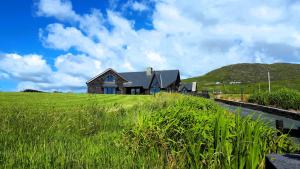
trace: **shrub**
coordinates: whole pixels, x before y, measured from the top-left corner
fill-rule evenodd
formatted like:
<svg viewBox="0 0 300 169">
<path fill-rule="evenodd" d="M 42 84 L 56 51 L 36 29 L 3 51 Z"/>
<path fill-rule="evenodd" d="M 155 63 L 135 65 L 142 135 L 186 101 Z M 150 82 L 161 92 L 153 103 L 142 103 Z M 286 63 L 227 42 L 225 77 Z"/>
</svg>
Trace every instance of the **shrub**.
<svg viewBox="0 0 300 169">
<path fill-rule="evenodd" d="M 291 151 L 295 149 L 286 135 L 277 136 L 277 131 L 269 127 L 259 120 L 255 121 L 251 120 L 250 117 L 242 118 L 238 115 L 234 116 L 210 101 L 203 99 L 188 97 L 184 97 L 172 104 L 170 104 L 168 108 L 153 112 L 124 133 L 125 143 L 137 158 L 151 152 L 155 152 L 158 159 L 166 162 L 164 168 L 171 168 L 175 167 L 178 168 L 254 168 L 263 167 L 265 154 L 272 152 L 278 153 Z"/>
<path fill-rule="evenodd" d="M 256 103 L 262 105 L 269 105 L 269 102 L 268 93 L 264 92 L 266 93 L 256 93 L 252 95 L 250 95 L 250 98 L 249 96 L 248 101 L 252 103 Z"/>
<path fill-rule="evenodd" d="M 266 92 L 262 93 L 256 93 L 250 96 L 248 100 L 249 102 L 264 105 L 269 105 L 285 109 L 289 109 L 300 110 L 300 93 L 294 90 L 284 88 L 282 89 L 281 89 L 271 93 Z"/>
</svg>

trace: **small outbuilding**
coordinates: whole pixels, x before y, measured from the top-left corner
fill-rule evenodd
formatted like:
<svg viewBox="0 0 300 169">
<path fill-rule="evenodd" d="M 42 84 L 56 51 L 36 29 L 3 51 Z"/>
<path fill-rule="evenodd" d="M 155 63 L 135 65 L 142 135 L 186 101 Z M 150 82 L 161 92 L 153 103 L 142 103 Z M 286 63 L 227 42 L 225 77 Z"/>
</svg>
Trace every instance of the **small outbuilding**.
<svg viewBox="0 0 300 169">
<path fill-rule="evenodd" d="M 191 82 L 193 83 L 182 83 L 179 88 L 179 92 L 186 94 L 187 93 L 196 93 L 197 91 L 197 83 L 195 82 Z"/>
</svg>

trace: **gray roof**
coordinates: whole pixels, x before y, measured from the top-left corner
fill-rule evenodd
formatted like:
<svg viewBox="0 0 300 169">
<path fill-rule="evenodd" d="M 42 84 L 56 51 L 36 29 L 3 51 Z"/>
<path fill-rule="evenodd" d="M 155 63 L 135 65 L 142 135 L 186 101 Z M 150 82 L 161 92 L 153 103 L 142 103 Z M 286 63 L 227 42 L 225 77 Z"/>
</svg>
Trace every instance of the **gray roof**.
<svg viewBox="0 0 300 169">
<path fill-rule="evenodd" d="M 183 88 L 187 88 L 185 89 L 192 91 L 192 83 L 182 83 L 179 87 L 179 91 L 182 91 Z"/>
<path fill-rule="evenodd" d="M 179 70 L 164 70 L 160 71 L 153 71 L 153 73 L 151 76 L 147 76 L 146 73 L 146 71 L 138 72 L 129 72 L 117 73 L 121 76 L 129 82 L 129 83 L 124 84 L 124 86 L 129 87 L 138 87 L 149 88 L 151 82 L 154 76 L 158 79 L 159 82 L 161 87 L 164 88 L 168 87 L 171 84 L 176 81 L 177 77 L 179 74 Z"/>
</svg>

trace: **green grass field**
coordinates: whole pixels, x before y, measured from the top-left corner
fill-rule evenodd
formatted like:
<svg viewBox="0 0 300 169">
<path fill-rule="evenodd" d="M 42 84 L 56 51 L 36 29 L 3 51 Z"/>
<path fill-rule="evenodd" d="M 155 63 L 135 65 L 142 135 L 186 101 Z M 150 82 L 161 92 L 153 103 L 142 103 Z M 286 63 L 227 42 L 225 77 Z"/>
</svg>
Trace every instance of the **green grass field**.
<svg viewBox="0 0 300 169">
<path fill-rule="evenodd" d="M 234 167 L 259 168 L 264 168 L 264 157 L 266 153 L 294 152 L 295 146 L 286 135 L 277 136 L 277 131 L 258 121 L 254 121 L 249 118 L 242 118 L 226 111 L 210 100 L 177 94 L 159 94 L 155 96 L 103 95 L 34 93 L 0 93 L 0 168 L 121 168 L 230 168 Z"/>
<path fill-rule="evenodd" d="M 125 110 L 130 109 L 135 105 L 141 104 L 152 99 L 152 96 L 120 96 L 98 95 L 76 94 L 59 94 L 37 93 L 0 93 L 0 124 L 1 128 L 0 139 L 0 168 L 54 168 L 62 168 L 67 165 L 70 168 L 120 168 L 128 163 L 132 163 L 133 159 L 127 159 L 127 152 L 117 145 L 116 141 L 120 138 L 123 128 L 134 121 L 135 117 L 134 113 L 125 115 Z"/>
</svg>

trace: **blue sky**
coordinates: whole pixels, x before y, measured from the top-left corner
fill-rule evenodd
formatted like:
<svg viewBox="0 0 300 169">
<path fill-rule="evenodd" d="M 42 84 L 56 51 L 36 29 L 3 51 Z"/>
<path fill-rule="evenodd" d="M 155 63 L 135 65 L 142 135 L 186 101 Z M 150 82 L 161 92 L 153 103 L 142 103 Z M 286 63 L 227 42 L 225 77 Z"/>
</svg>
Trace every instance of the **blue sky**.
<svg viewBox="0 0 300 169">
<path fill-rule="evenodd" d="M 255 0 L 251 1 L 223 0 L 190 0 L 186 1 L 178 0 L 84 0 L 7 0 L 1 2 L 0 13 L 0 91 L 17 91 L 28 88 L 50 91 L 54 90 L 67 91 L 85 91 L 85 81 L 109 67 L 113 68 L 119 71 L 140 71 L 151 65 L 155 69 L 180 69 L 183 77 L 197 76 L 219 67 L 229 64 L 249 62 L 249 63 L 300 62 L 300 2 L 293 0 L 283 0 L 267 1 Z"/>
</svg>

